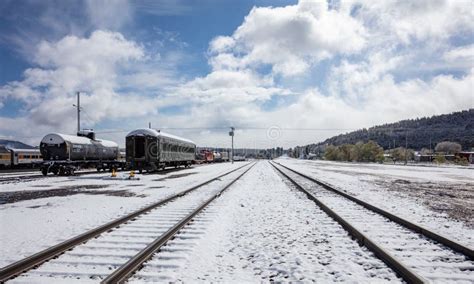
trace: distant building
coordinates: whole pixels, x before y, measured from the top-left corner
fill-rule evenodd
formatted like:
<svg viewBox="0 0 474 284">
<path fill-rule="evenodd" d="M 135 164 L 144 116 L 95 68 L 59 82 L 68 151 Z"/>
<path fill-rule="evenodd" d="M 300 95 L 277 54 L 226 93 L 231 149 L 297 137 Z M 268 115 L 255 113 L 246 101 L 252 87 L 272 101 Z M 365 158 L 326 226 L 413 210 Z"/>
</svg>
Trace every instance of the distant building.
<svg viewBox="0 0 474 284">
<path fill-rule="evenodd" d="M 466 158 L 470 164 L 474 164 L 474 151 L 462 151 L 460 152 L 455 154 L 456 157 L 461 158 Z"/>
</svg>

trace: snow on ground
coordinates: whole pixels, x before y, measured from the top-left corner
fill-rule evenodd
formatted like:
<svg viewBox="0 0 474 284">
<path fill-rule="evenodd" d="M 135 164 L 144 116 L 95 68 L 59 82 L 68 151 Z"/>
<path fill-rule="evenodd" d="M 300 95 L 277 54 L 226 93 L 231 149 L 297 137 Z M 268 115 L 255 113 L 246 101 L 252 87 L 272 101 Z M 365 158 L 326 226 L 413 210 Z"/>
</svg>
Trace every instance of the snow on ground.
<svg viewBox="0 0 474 284">
<path fill-rule="evenodd" d="M 14 177 L 26 175 L 36 175 L 41 174 L 39 170 L 33 170 L 29 171 L 18 171 L 6 172 L 0 171 L 0 178 Z"/>
<path fill-rule="evenodd" d="M 354 163 L 347 163 L 313 160 L 303 160 L 282 158 L 275 161 L 308 175 L 320 179 L 361 199 L 430 229 L 456 240 L 474 248 L 474 171 L 472 167 L 461 168 L 457 167 L 427 167 Z"/>
<path fill-rule="evenodd" d="M 136 175 L 140 180 L 127 180 L 128 173 L 120 173 L 118 178 L 110 178 L 110 173 L 102 173 L 80 176 L 43 178 L 30 181 L 19 181 L 15 183 L 0 183 L 0 267 L 4 266 L 67 239 L 152 203 L 245 164 L 247 163 L 225 163 L 197 167 L 170 172 L 166 174 Z"/>
<path fill-rule="evenodd" d="M 183 235 L 193 232 L 199 239 L 188 239 L 185 247 L 179 235 L 163 248 L 163 256 L 156 255 L 131 279 L 132 283 L 163 281 L 202 282 L 260 282 L 264 281 L 303 282 L 313 281 L 326 283 L 339 281 L 354 282 L 396 282 L 400 281 L 390 269 L 367 250 L 349 237 L 346 231 L 324 213 L 302 193 L 286 184 L 267 161 L 261 161 L 209 207 L 206 211 L 184 230 Z M 174 256 L 171 252 L 179 252 L 186 249 L 185 255 Z"/>
</svg>

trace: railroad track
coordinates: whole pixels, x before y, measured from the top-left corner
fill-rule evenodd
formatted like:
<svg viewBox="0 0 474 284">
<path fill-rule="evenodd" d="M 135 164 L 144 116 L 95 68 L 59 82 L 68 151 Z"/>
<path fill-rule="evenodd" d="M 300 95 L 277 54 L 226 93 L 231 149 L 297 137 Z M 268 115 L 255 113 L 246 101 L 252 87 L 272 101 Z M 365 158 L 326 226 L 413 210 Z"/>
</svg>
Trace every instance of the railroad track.
<svg viewBox="0 0 474 284">
<path fill-rule="evenodd" d="M 69 177 L 67 176 L 53 175 L 49 175 L 45 176 L 40 173 L 38 174 L 30 174 L 22 176 L 17 175 L 13 176 L 7 176 L 9 175 L 1 176 L 0 177 L 0 183 L 5 183 L 21 181 L 28 181 L 43 178 L 65 177 Z M 166 174 L 172 172 L 188 169 L 190 168 L 178 167 L 180 168 L 169 168 L 162 170 L 154 172 L 147 173 L 143 173 L 143 175 L 162 174 Z M 77 176 L 94 174 L 107 173 L 105 172 L 99 172 L 95 171 L 89 171 L 77 172 L 76 171 L 74 175 L 71 176 Z M 117 170 L 117 172 L 127 172 L 130 170 Z"/>
<path fill-rule="evenodd" d="M 9 280 L 20 283 L 39 282 L 47 282 L 56 280 L 69 281 L 77 280 L 81 283 L 87 281 L 110 283 L 122 282 L 127 278 L 161 247 L 189 222 L 210 203 L 227 189 L 253 166 L 248 163 L 242 166 L 222 174 L 218 176 L 118 219 L 84 233 L 38 253 L 0 269 L 0 283 Z"/>
<path fill-rule="evenodd" d="M 369 204 L 316 179 L 308 176 L 278 163 L 270 163 L 278 171 L 319 206 L 325 212 L 340 224 L 356 239 L 370 250 L 405 280 L 410 283 L 418 283 L 437 282 L 444 283 L 456 281 L 474 283 L 474 255 L 473 250 L 465 246 L 429 230 L 390 213 L 373 205 Z"/>
<path fill-rule="evenodd" d="M 63 177 L 67 177 L 68 176 L 53 175 L 49 175 L 45 176 L 40 173 L 38 174 L 19 175 L 13 176 L 1 176 L 0 178 L 0 182 L 9 182 L 24 181 L 28 181 L 43 178 Z M 86 171 L 82 172 L 77 172 L 72 176 L 77 176 L 93 174 L 97 174 L 99 172 L 95 171 Z"/>
</svg>

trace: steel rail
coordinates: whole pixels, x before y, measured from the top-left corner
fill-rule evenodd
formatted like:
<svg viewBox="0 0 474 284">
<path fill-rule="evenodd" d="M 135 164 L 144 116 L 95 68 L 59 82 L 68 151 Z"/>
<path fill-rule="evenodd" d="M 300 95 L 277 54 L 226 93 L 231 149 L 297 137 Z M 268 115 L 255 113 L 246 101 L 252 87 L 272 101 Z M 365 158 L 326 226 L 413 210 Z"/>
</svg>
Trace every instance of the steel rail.
<svg viewBox="0 0 474 284">
<path fill-rule="evenodd" d="M 392 221 L 401 225 L 432 240 L 442 244 L 456 252 L 460 253 L 472 260 L 474 259 L 474 251 L 468 247 L 430 230 L 393 214 L 380 208 L 370 204 L 353 196 L 341 191 L 326 183 L 301 173 L 284 165 L 277 163 L 279 165 L 321 186 L 326 189 L 344 197 L 366 208 L 391 220 Z"/>
<path fill-rule="evenodd" d="M 95 174 L 100 174 L 100 172 L 94 171 L 85 171 L 83 172 L 77 172 L 76 171 L 74 175 L 65 176 L 67 175 L 49 175 L 45 176 L 40 173 L 39 174 L 35 174 L 19 176 L 6 176 L 0 177 L 0 182 L 16 181 L 25 180 L 33 180 L 43 178 L 65 177 L 69 177 L 86 175 Z M 123 171 L 121 170 L 117 170 L 117 172 Z"/>
<path fill-rule="evenodd" d="M 74 175 L 49 175 L 45 176 L 40 173 L 41 174 L 37 174 L 35 173 L 30 175 L 20 176 L 0 176 L 0 182 L 18 181 L 23 180 L 31 180 L 43 178 L 66 177 L 70 177 L 86 175 L 97 174 L 111 173 L 111 171 L 105 171 L 101 172 L 95 171 L 85 171 L 81 172 L 75 172 Z M 167 168 L 163 170 L 152 172 L 148 172 L 142 173 L 143 175 L 160 174 L 165 174 L 186 169 L 190 169 L 189 168 L 185 168 L 179 167 L 177 168 Z M 123 170 L 117 169 L 116 172 L 127 172 L 131 170 Z"/>
<path fill-rule="evenodd" d="M 299 190 L 306 194 L 309 199 L 316 203 L 318 207 L 337 222 L 353 237 L 361 244 L 367 248 L 392 269 L 402 278 L 409 283 L 428 283 L 428 281 L 403 264 L 395 257 L 369 238 L 363 233 L 357 229 L 318 199 L 315 195 L 304 188 L 292 178 L 285 173 L 274 164 L 270 162 L 271 165 L 294 185 Z M 283 166 L 278 163 L 279 166 Z"/>
<path fill-rule="evenodd" d="M 4 282 L 23 273 L 24 272 L 45 262 L 61 254 L 77 245 L 89 240 L 126 222 L 155 208 L 165 204 L 177 198 L 185 195 L 199 188 L 234 172 L 250 164 L 251 163 L 247 163 L 242 166 L 227 172 L 190 188 L 159 201 L 112 221 L 72 238 L 25 258 L 0 269 L 0 282 Z"/>
<path fill-rule="evenodd" d="M 236 178 L 229 183 L 222 189 L 185 217 L 166 232 L 156 239 L 145 248 L 116 270 L 102 281 L 103 284 L 116 283 L 123 283 L 136 271 L 141 268 L 144 262 L 151 258 L 155 252 L 156 252 L 171 239 L 187 224 L 198 214 L 208 206 L 213 201 L 229 188 L 252 168 L 257 163 L 255 163 Z"/>
</svg>

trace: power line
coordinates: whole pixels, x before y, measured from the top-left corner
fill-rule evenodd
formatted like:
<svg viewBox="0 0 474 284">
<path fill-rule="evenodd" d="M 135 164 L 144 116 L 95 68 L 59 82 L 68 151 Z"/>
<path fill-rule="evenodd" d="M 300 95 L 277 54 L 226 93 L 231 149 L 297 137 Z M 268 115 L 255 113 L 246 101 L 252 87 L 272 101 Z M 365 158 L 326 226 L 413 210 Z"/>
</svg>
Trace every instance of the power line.
<svg viewBox="0 0 474 284">
<path fill-rule="evenodd" d="M 235 127 L 236 130 L 267 130 L 271 129 L 289 131 L 353 131 L 358 129 L 352 128 L 283 128 L 273 126 L 269 127 Z M 183 130 L 187 131 L 210 130 L 227 130 L 229 127 L 185 127 L 187 128 L 179 127 L 160 127 L 159 130 Z M 131 130 L 118 129 L 120 130 L 100 131 L 96 131 L 96 133 L 104 134 L 113 133 L 119 133 L 128 132 Z"/>
</svg>

